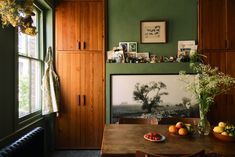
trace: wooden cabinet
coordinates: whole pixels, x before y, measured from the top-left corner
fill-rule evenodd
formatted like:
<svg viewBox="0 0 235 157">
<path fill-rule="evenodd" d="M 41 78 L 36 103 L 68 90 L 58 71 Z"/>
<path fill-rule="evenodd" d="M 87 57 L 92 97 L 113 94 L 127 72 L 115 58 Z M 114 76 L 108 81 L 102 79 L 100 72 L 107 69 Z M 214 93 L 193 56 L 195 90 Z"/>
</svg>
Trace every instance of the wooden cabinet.
<svg viewBox="0 0 235 157">
<path fill-rule="evenodd" d="M 207 62 L 213 67 L 215 66 L 219 68 L 219 70 L 225 73 L 230 75 L 235 78 L 235 62 L 234 64 L 235 56 L 235 18 L 234 14 L 235 6 L 235 0 L 199 0 L 199 48 L 203 54 L 207 55 Z M 220 121 L 227 121 L 235 123 L 235 117 L 234 119 L 235 109 L 235 90 L 231 90 L 229 93 L 223 94 L 216 97 L 214 105 L 211 109 L 209 114 L 209 118 L 211 122 L 216 123 Z"/>
<path fill-rule="evenodd" d="M 56 68 L 60 79 L 61 89 L 61 99 L 60 114 L 56 121 L 56 145 L 57 149 L 99 149 L 101 146 L 102 137 L 105 120 L 104 84 L 105 81 L 104 76 L 104 25 L 103 2 L 95 1 L 61 1 L 56 10 Z"/>
<path fill-rule="evenodd" d="M 56 9 L 56 49 L 64 51 L 74 50 L 83 51 L 92 51 L 103 50 L 103 29 L 104 27 L 103 2 L 94 1 L 84 2 L 79 2 L 65 1 L 60 3 Z"/>
<path fill-rule="evenodd" d="M 75 51 L 76 52 L 61 52 L 57 53 L 57 71 L 61 81 L 61 101 L 60 115 L 57 119 L 56 127 L 57 129 L 56 136 L 56 140 L 57 148 L 82 149 L 90 148 L 88 149 L 100 148 L 101 144 L 104 124 L 104 99 L 103 95 L 104 91 L 103 66 L 103 53 L 83 52 L 79 53 Z"/>
<path fill-rule="evenodd" d="M 235 47 L 235 35 L 234 31 L 235 23 L 235 15 L 234 17 L 235 4 L 234 0 L 199 0 L 199 47 L 203 49 L 234 49 Z"/>
</svg>

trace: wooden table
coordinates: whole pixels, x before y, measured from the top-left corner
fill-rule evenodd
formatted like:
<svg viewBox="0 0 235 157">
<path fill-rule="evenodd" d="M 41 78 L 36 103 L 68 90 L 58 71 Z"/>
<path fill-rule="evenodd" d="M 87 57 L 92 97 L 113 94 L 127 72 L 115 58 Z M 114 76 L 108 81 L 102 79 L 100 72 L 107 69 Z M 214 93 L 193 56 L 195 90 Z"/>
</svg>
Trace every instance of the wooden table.
<svg viewBox="0 0 235 157">
<path fill-rule="evenodd" d="M 118 157 L 127 156 L 134 157 L 136 150 L 140 150 L 146 152 L 154 154 L 165 154 L 171 155 L 190 154 L 194 153 L 203 149 L 208 153 L 210 152 L 214 152 L 230 156 L 235 156 L 235 143 L 230 142 L 226 142 L 220 141 L 212 136 L 204 136 L 196 135 L 189 137 L 182 137 L 174 135 L 168 133 L 168 125 L 159 125 L 125 124 L 111 124 L 105 126 L 104 131 L 102 144 L 101 151 L 101 157 L 111 157 L 120 156 Z M 148 141 L 143 138 L 144 134 L 149 132 L 158 132 L 162 134 L 166 137 L 165 141 L 160 143 L 156 143 Z"/>
</svg>

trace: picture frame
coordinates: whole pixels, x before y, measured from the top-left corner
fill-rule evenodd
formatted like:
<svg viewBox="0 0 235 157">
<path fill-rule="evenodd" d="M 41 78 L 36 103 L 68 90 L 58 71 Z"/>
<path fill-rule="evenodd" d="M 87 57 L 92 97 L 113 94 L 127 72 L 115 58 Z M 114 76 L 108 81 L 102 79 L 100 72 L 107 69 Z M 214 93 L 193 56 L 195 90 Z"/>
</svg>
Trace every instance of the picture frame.
<svg viewBox="0 0 235 157">
<path fill-rule="evenodd" d="M 122 48 L 124 53 L 129 52 L 137 52 L 137 42 L 128 42 L 123 41 L 119 42 L 119 47 L 121 47 Z"/>
<path fill-rule="evenodd" d="M 136 55 L 136 57 L 140 59 L 149 60 L 149 52 L 138 52 Z"/>
<path fill-rule="evenodd" d="M 186 83 L 180 80 L 181 75 L 177 74 L 113 74 L 110 75 L 111 85 L 110 91 L 111 95 L 110 101 L 111 107 L 110 117 L 111 123 L 118 123 L 119 118 L 123 117 L 134 118 L 145 118 L 154 117 L 158 119 L 169 117 L 199 117 L 199 107 L 195 97 L 194 97 L 192 92 L 185 89 Z M 148 104 L 143 104 L 146 102 L 152 102 L 149 100 L 155 100 L 154 97 L 159 97 L 157 102 L 154 107 L 149 104 L 149 108 L 142 105 L 148 106 Z M 141 93 L 141 89 L 145 87 L 153 90 L 146 90 L 147 93 Z M 196 78 L 194 74 L 191 74 L 188 79 L 194 81 Z M 147 95 L 146 99 L 150 101 L 145 101 L 141 99 L 141 94 Z M 151 88 L 155 86 L 156 88 Z"/>
<path fill-rule="evenodd" d="M 155 20 L 153 21 L 140 21 L 140 42 L 143 43 L 166 43 L 167 41 L 167 30 L 166 32 L 167 25 L 167 21 L 161 20 L 163 21 L 159 21 Z"/>
</svg>

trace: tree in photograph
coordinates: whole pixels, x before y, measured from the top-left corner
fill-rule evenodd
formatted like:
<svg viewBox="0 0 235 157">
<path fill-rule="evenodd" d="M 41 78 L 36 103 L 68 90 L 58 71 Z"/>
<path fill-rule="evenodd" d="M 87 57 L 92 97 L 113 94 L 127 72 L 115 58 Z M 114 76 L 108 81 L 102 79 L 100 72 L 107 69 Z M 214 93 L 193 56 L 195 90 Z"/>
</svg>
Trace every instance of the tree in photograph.
<svg viewBox="0 0 235 157">
<path fill-rule="evenodd" d="M 161 101 L 162 103 L 161 96 L 164 95 L 168 95 L 168 93 L 166 92 L 161 92 L 162 89 L 166 89 L 166 85 L 162 82 L 158 81 L 160 82 L 151 82 L 147 84 L 142 84 L 138 83 L 135 85 L 135 89 L 133 93 L 134 97 L 134 100 L 138 101 L 142 103 L 142 108 L 143 110 L 147 110 L 147 113 L 151 113 L 152 112 L 152 108 L 156 108 L 159 104 Z"/>
</svg>

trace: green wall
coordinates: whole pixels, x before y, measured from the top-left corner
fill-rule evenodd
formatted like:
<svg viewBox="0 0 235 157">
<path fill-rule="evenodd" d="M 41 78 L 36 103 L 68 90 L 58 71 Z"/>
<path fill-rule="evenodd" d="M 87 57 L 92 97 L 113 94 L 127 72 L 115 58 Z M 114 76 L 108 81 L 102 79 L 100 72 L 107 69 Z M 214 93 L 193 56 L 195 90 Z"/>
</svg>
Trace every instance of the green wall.
<svg viewBox="0 0 235 157">
<path fill-rule="evenodd" d="M 15 28 L 9 26 L 3 29 L 0 20 L 0 148 L 2 147 L 7 143 L 11 142 L 14 138 L 19 136 L 23 134 L 33 128 L 37 126 L 41 126 L 45 128 L 46 140 L 45 144 L 46 146 L 45 152 L 50 152 L 54 145 L 53 140 L 54 142 L 54 127 L 53 123 L 54 119 L 53 120 L 54 115 L 45 116 L 38 120 L 28 124 L 22 127 L 18 127 L 17 124 L 15 114 L 16 109 L 15 108 L 17 100 L 17 94 L 16 96 L 17 88 L 17 83 L 16 85 L 17 78 L 16 67 L 17 69 L 16 51 L 16 42 Z M 46 8 L 45 13 L 47 17 L 44 21 L 47 23 L 47 27 L 45 27 L 46 31 L 44 41 L 45 39 L 46 44 L 44 48 L 44 52 L 46 52 L 46 47 L 50 46 L 54 47 L 54 32 L 53 28 L 54 22 L 54 10 L 42 0 L 40 4 Z M 48 1 L 52 2 L 55 0 L 50 0 Z M 15 136 L 9 136 L 13 134 Z"/>
<path fill-rule="evenodd" d="M 147 52 L 154 53 L 158 55 L 170 56 L 175 56 L 177 51 L 177 40 L 197 40 L 197 0 L 108 0 L 108 34 L 107 32 L 108 40 L 108 48 L 109 50 L 118 45 L 119 41 L 138 41 L 138 52 Z M 140 20 L 166 20 L 168 23 L 167 34 L 168 42 L 165 44 L 140 44 Z"/>
</svg>

